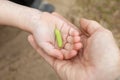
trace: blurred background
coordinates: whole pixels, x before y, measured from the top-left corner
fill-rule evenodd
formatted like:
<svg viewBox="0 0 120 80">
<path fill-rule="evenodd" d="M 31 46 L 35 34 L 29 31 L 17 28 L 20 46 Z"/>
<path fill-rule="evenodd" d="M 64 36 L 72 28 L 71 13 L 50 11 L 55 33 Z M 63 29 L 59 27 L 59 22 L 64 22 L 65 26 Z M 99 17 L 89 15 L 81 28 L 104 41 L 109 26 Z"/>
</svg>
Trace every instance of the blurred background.
<svg viewBox="0 0 120 80">
<path fill-rule="evenodd" d="M 29 44 L 27 40 L 27 35 L 29 34 L 25 32 L 18 29 L 6 27 L 0 27 L 0 80 L 58 80 L 58 78 L 56 74 L 53 70 L 44 60 Z M 77 26 L 79 26 L 79 19 L 82 17 L 95 20 L 102 24 L 103 26 L 107 28 L 113 32 L 114 36 L 119 47 L 120 47 L 120 0 L 44 0 L 46 1 L 53 5 L 56 9 L 56 13 L 57 12 L 62 15 L 70 21 Z"/>
</svg>

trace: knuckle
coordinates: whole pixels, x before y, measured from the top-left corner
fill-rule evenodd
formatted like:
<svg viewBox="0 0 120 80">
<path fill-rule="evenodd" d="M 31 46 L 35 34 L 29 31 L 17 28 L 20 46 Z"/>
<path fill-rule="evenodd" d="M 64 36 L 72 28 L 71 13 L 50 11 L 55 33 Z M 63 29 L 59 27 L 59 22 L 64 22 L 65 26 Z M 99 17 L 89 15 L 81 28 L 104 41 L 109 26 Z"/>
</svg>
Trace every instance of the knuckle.
<svg viewBox="0 0 120 80">
<path fill-rule="evenodd" d="M 112 33 L 110 30 L 106 29 L 105 28 L 105 32 L 109 34 L 113 34 Z"/>
<path fill-rule="evenodd" d="M 105 34 L 111 36 L 113 35 L 111 31 L 107 29 L 104 29 L 104 36 Z"/>
</svg>

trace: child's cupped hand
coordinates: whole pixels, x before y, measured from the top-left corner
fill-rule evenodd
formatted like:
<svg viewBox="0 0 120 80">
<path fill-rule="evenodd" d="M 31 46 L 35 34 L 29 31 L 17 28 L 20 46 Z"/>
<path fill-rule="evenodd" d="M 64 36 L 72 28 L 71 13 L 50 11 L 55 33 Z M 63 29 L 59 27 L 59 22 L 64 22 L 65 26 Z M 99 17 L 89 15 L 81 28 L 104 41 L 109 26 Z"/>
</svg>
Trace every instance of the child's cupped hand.
<svg viewBox="0 0 120 80">
<path fill-rule="evenodd" d="M 76 30 L 78 29 L 72 26 L 75 26 L 68 23 L 63 20 L 62 20 L 58 17 L 57 17 L 53 14 L 48 14 L 50 13 L 43 12 L 38 19 L 39 20 L 33 21 L 36 22 L 35 26 L 32 32 L 32 33 L 34 37 L 35 41 L 38 45 L 40 47 L 50 56 L 54 57 L 58 59 L 69 59 L 77 55 L 78 52 L 82 46 L 82 45 L 80 41 L 80 34 L 78 30 Z M 58 29 L 60 31 L 62 39 L 62 47 L 59 47 L 58 44 L 55 34 L 55 29 Z"/>
</svg>

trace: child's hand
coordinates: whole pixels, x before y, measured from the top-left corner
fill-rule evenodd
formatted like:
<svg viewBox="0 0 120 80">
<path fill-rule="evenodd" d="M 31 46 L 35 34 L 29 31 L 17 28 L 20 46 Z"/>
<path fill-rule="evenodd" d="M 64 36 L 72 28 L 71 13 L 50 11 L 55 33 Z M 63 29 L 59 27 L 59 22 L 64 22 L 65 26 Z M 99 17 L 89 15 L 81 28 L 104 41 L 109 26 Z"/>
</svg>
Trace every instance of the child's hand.
<svg viewBox="0 0 120 80">
<path fill-rule="evenodd" d="M 79 32 L 68 23 L 66 23 L 62 20 L 51 14 L 45 12 L 43 13 L 42 13 L 38 19 L 37 21 L 37 19 L 33 21 L 35 24 L 34 28 L 33 28 L 32 32 L 37 44 L 38 44 L 38 46 L 42 48 L 47 54 L 48 52 L 48 55 L 55 57 L 59 59 L 69 59 L 75 56 L 76 56 L 77 52 L 82 46 L 81 42 L 80 41 L 80 36 Z M 63 45 L 60 49 L 58 46 L 55 35 L 55 28 L 59 29 L 61 33 L 62 37 Z"/>
<path fill-rule="evenodd" d="M 37 44 L 46 52 L 50 55 L 56 57 L 60 59 L 68 59 L 76 55 L 77 54 L 77 50 L 81 48 L 80 38 L 79 36 L 79 32 L 73 28 L 67 23 L 55 16 L 51 14 L 47 13 L 43 13 L 35 9 L 19 5 L 9 1 L 5 0 L 1 0 L 0 3 L 0 24 L 5 25 L 7 25 L 22 29 L 23 30 L 30 32 L 33 34 Z M 56 26 L 61 32 L 63 41 L 63 45 L 62 48 L 58 48 L 56 41 L 54 31 Z"/>
</svg>

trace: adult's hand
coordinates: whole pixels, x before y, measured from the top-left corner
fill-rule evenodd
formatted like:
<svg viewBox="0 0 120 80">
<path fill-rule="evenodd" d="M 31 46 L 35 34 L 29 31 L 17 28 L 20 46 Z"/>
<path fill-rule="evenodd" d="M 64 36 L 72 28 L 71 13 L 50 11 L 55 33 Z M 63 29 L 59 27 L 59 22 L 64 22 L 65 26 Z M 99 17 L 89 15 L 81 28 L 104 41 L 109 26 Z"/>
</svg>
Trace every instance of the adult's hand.
<svg viewBox="0 0 120 80">
<path fill-rule="evenodd" d="M 119 63 L 120 59 L 120 54 L 119 49 L 116 44 L 112 34 L 111 32 L 104 28 L 99 24 L 95 21 L 85 19 L 81 19 L 80 24 L 83 29 L 89 34 L 89 36 L 88 38 L 85 34 L 81 33 L 83 45 L 83 49 L 79 51 L 78 55 L 75 57 L 69 60 L 59 60 L 51 57 L 44 53 L 43 50 L 40 49 L 36 43 L 34 38 L 31 34 L 28 38 L 28 40 L 35 50 L 52 66 L 55 70 L 59 76 L 61 80 L 114 80 L 119 76 L 120 68 L 119 69 L 120 65 Z M 64 18 L 59 15 L 55 13 L 55 15 L 53 12 L 53 15 L 58 17 L 63 20 L 67 22 Z"/>
</svg>

